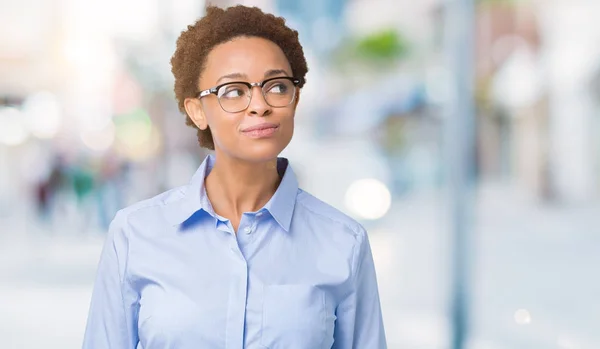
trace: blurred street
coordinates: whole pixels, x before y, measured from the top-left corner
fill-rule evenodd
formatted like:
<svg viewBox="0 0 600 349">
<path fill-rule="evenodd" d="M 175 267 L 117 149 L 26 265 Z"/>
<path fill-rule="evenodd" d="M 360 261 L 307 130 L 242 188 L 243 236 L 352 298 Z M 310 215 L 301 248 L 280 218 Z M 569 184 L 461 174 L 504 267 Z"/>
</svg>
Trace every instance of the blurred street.
<svg viewBox="0 0 600 349">
<path fill-rule="evenodd" d="M 81 347 L 95 271 L 110 220 L 119 209 L 186 183 L 210 150 L 199 148 L 196 131 L 185 124 L 186 116 L 178 109 L 170 63 L 180 33 L 204 14 L 208 4 L 225 7 L 241 3 L 281 16 L 297 31 L 309 68 L 295 116 L 293 140 L 281 155 L 289 159 L 303 189 L 353 217 L 369 230 L 390 349 L 600 349 L 600 336 L 600 178 L 600 0 L 480 0 L 476 1 L 342 0 L 118 0 L 31 0 L 0 2 L 0 349 L 68 349 Z M 463 256 L 471 277 L 467 292 L 468 314 L 449 311 L 463 289 L 455 256 Z M 464 217 L 455 208 L 471 209 L 471 194 L 474 206 Z"/>
<path fill-rule="evenodd" d="M 474 274 L 473 333 L 470 347 L 479 349 L 600 348 L 600 284 L 595 277 L 600 260 L 600 233 L 597 220 L 598 205 L 587 205 L 576 208 L 542 207 L 505 186 L 487 184 L 479 190 L 476 229 L 477 241 Z M 4 349 L 47 348 L 77 348 L 81 343 L 96 265 L 104 237 L 101 231 L 75 232 L 65 227 L 52 233 L 24 219 L 27 215 L 25 207 L 21 217 L 13 217 L 0 236 L 0 347 Z M 378 274 L 386 327 L 390 348 L 432 349 L 447 348 L 449 324 L 445 311 L 447 307 L 448 261 L 443 201 L 437 196 L 419 196 L 396 202 L 386 217 L 376 225 L 368 226 Z"/>
</svg>

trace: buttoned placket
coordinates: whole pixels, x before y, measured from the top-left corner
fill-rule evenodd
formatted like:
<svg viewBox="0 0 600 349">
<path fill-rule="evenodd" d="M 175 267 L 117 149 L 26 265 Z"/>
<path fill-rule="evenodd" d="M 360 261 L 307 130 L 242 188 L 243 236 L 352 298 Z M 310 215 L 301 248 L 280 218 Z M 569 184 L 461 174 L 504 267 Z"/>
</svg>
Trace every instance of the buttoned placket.
<svg viewBox="0 0 600 349">
<path fill-rule="evenodd" d="M 243 214 L 239 224 L 237 234 L 233 233 L 233 228 L 229 222 L 227 222 L 227 230 L 229 234 L 230 244 L 230 249 L 233 259 L 232 268 L 233 276 L 230 288 L 226 345 L 227 349 L 239 349 L 243 348 L 244 343 L 244 330 L 247 300 L 248 296 L 248 263 L 246 259 L 251 252 L 252 244 L 256 237 L 255 234 L 259 220 L 263 215 L 262 211 L 255 214 L 251 213 L 247 213 Z"/>
<path fill-rule="evenodd" d="M 254 243 L 258 237 L 257 234 L 258 225 L 261 217 L 262 217 L 264 212 L 260 211 L 256 213 L 245 213 L 242 217 L 238 231 L 237 239 L 239 247 L 241 250 L 245 258 L 247 258 L 252 255 L 253 251 Z"/>
<path fill-rule="evenodd" d="M 229 252 L 231 259 L 231 273 L 228 303 L 226 327 L 225 348 L 230 349 L 243 349 L 244 343 L 244 331 L 246 311 L 246 305 L 248 289 L 248 267 L 245 259 L 240 249 L 231 223 L 223 217 L 217 216 L 217 229 L 227 233 L 227 237 Z"/>
</svg>

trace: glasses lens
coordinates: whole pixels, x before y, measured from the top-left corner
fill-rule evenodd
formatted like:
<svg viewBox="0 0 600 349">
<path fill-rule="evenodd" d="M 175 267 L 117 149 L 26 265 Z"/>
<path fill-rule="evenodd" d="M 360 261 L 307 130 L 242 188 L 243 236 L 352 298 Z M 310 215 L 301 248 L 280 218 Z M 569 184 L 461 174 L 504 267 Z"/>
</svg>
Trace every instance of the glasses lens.
<svg viewBox="0 0 600 349">
<path fill-rule="evenodd" d="M 223 86 L 217 91 L 217 95 L 219 99 L 219 103 L 224 110 L 232 113 L 241 111 L 247 108 L 249 103 L 250 97 L 250 91 L 247 85 L 234 83 Z"/>
<path fill-rule="evenodd" d="M 263 87 L 263 92 L 267 103 L 273 107 L 283 107 L 287 106 L 293 102 L 295 95 L 295 85 L 291 80 L 287 79 L 275 79 L 266 83 Z"/>
</svg>

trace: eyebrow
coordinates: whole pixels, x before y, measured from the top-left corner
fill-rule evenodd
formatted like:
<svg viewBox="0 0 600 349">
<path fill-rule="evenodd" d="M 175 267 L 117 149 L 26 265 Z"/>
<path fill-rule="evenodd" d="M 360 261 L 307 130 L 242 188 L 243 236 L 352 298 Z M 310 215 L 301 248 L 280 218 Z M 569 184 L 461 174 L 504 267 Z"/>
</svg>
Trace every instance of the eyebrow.
<svg viewBox="0 0 600 349">
<path fill-rule="evenodd" d="M 247 75 L 242 73 L 232 73 L 220 77 L 216 82 L 216 84 L 219 84 L 222 80 L 227 79 L 247 79 Z M 281 69 L 270 69 L 272 70 L 268 70 L 264 75 L 264 78 L 268 78 L 273 77 L 280 75 L 288 76 L 288 74 L 285 70 Z"/>
<path fill-rule="evenodd" d="M 247 75 L 240 73 L 232 73 L 220 77 L 216 82 L 216 84 L 217 84 L 221 83 L 219 82 L 225 79 L 240 79 L 247 78 Z"/>
<path fill-rule="evenodd" d="M 276 76 L 281 75 L 287 76 L 288 74 L 285 70 L 279 69 L 271 69 L 265 73 L 264 78 L 268 78 Z"/>
</svg>

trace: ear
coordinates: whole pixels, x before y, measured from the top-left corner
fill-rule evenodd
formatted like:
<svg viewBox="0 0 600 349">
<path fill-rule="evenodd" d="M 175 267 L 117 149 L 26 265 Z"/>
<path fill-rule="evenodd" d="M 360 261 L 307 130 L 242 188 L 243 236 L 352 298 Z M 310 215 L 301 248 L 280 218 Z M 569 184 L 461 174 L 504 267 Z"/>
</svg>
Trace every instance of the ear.
<svg viewBox="0 0 600 349">
<path fill-rule="evenodd" d="M 184 106 L 187 114 L 198 128 L 201 130 L 207 130 L 208 125 L 201 101 L 196 98 L 186 98 L 184 101 Z"/>
</svg>

